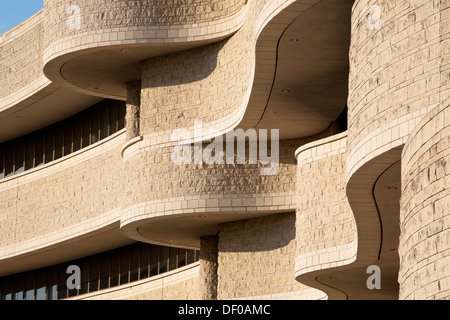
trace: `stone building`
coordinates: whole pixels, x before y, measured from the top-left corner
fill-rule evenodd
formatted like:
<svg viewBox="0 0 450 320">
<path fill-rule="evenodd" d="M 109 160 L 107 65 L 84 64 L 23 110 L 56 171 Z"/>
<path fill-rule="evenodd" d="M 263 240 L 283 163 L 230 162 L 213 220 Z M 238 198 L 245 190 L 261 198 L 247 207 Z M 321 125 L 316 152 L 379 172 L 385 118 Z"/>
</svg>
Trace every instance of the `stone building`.
<svg viewBox="0 0 450 320">
<path fill-rule="evenodd" d="M 450 299 L 450 1 L 446 0 L 143 0 L 139 1 L 45 0 L 43 10 L 0 37 L 0 299 L 388 299 Z M 237 131 L 249 137 L 241 146 L 239 139 Z M 177 154 L 195 161 L 176 162 Z M 218 161 L 206 162 L 205 153 Z M 275 171 L 263 171 L 274 165 Z"/>
</svg>

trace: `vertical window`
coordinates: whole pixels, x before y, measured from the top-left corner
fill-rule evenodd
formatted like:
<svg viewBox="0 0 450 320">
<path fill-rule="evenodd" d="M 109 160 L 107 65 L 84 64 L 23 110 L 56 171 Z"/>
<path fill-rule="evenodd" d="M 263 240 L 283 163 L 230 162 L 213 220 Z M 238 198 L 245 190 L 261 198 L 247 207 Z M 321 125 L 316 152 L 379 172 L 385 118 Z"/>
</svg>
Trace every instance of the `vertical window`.
<svg viewBox="0 0 450 320">
<path fill-rule="evenodd" d="M 178 263 L 177 267 L 182 267 L 186 266 L 187 249 L 178 249 Z"/>
<path fill-rule="evenodd" d="M 55 141 L 55 137 L 54 132 L 53 130 L 48 130 L 45 135 L 45 163 L 48 163 L 53 161 L 54 159 Z"/>
<path fill-rule="evenodd" d="M 130 258 L 130 252 L 128 249 L 124 249 L 121 253 L 121 264 L 120 279 L 120 283 L 121 285 L 129 283 Z"/>
<path fill-rule="evenodd" d="M 173 270 L 177 268 L 178 260 L 178 252 L 177 248 L 170 248 L 169 251 L 169 270 Z"/>
<path fill-rule="evenodd" d="M 159 246 L 151 246 L 151 255 L 150 259 L 151 263 L 150 268 L 151 268 L 150 273 L 151 276 L 154 276 L 159 274 L 159 269 L 160 253 Z"/>
<path fill-rule="evenodd" d="M 4 151 L 0 149 L 0 179 L 3 179 L 4 177 Z"/>
<path fill-rule="evenodd" d="M 118 122 L 118 130 L 125 128 L 125 123 L 126 109 L 124 105 L 122 103 L 119 107 Z"/>
<path fill-rule="evenodd" d="M 140 250 L 139 246 L 134 246 L 131 250 L 130 269 L 130 282 L 136 281 L 139 280 L 139 276 L 140 258 Z"/>
<path fill-rule="evenodd" d="M 163 273 L 168 271 L 169 249 L 168 247 L 160 247 L 160 264 L 159 273 Z"/>
<path fill-rule="evenodd" d="M 37 274 L 36 283 L 36 300 L 46 300 L 46 293 L 47 279 L 47 275 L 45 272 L 41 272 Z"/>
<path fill-rule="evenodd" d="M 140 279 L 144 279 L 149 277 L 150 254 L 150 246 L 146 244 L 141 244 L 140 263 Z"/>
<path fill-rule="evenodd" d="M 59 273 L 58 282 L 57 297 L 58 299 L 62 299 L 67 298 L 68 290 L 67 286 L 68 274 L 66 273 L 67 269 L 67 267 L 66 266 L 62 266 L 58 268 L 58 275 Z"/>
<path fill-rule="evenodd" d="M 90 145 L 91 143 L 90 135 L 91 129 L 90 112 L 85 112 L 84 115 L 84 117 L 82 125 L 82 147 L 84 148 Z"/>
<path fill-rule="evenodd" d="M 28 170 L 34 168 L 35 148 L 35 139 L 32 138 L 28 140 L 26 144 L 26 153 L 25 166 L 25 170 Z"/>
<path fill-rule="evenodd" d="M 100 132 L 100 114 L 101 114 L 99 110 L 93 110 L 92 116 L 91 129 L 91 143 L 93 144 L 99 141 L 100 139 L 99 130 Z"/>
<path fill-rule="evenodd" d="M 2 300 L 12 300 L 13 296 L 13 286 L 12 279 L 5 279 L 7 280 L 3 281 L 2 289 L 1 294 L 2 292 Z"/>
<path fill-rule="evenodd" d="M 23 300 L 24 298 L 24 278 L 21 276 L 20 276 L 14 279 L 14 290 L 13 299 L 16 300 Z"/>
<path fill-rule="evenodd" d="M 47 300 L 56 300 L 57 298 L 57 289 L 58 277 L 58 273 L 56 267 L 48 272 L 47 281 Z"/>
<path fill-rule="evenodd" d="M 23 141 L 20 141 L 15 148 L 15 167 L 14 169 L 16 174 L 22 173 L 24 171 L 24 167 L 25 147 Z"/>
<path fill-rule="evenodd" d="M 14 173 L 13 168 L 14 170 L 14 148 L 9 145 L 5 153 L 5 177 L 9 177 L 13 175 Z"/>
<path fill-rule="evenodd" d="M 55 130 L 55 139 L 54 160 L 56 160 L 62 157 L 63 156 L 64 140 L 64 127 L 61 125 L 59 125 Z"/>
<path fill-rule="evenodd" d="M 110 134 L 113 134 L 118 131 L 118 104 L 115 102 L 111 104 L 109 114 L 110 118 L 109 123 L 110 121 Z"/>
<path fill-rule="evenodd" d="M 64 128 L 64 156 L 68 155 L 72 153 L 72 142 L 73 138 L 72 133 L 72 121 L 66 121 L 63 126 Z"/>
<path fill-rule="evenodd" d="M 29 275 L 28 273 L 25 279 L 25 289 L 24 300 L 34 300 L 35 298 L 35 275 L 34 273 L 30 273 Z"/>
<path fill-rule="evenodd" d="M 87 261 L 83 261 L 80 265 L 81 273 L 81 288 L 79 291 L 80 294 L 85 294 L 89 292 L 89 286 L 90 268 L 90 264 L 88 260 L 85 260 Z"/>
<path fill-rule="evenodd" d="M 112 255 L 111 260 L 111 266 L 110 285 L 111 287 L 120 285 L 119 284 L 120 265 L 121 259 L 120 252 L 119 250 L 115 250 Z"/>
<path fill-rule="evenodd" d="M 195 262 L 196 261 L 195 252 L 194 250 L 189 250 L 187 256 L 187 263 L 190 264 Z"/>
<path fill-rule="evenodd" d="M 103 139 L 109 136 L 110 134 L 109 109 L 109 105 L 107 102 L 103 107 L 101 111 L 101 134 L 100 138 Z"/>
<path fill-rule="evenodd" d="M 94 292 L 99 290 L 99 283 L 100 263 L 100 259 L 97 257 L 91 261 L 90 276 L 89 288 L 89 292 Z"/>
<path fill-rule="evenodd" d="M 35 161 L 34 166 L 37 167 L 38 167 L 44 164 L 45 144 L 45 137 L 42 133 L 36 136 L 35 145 Z"/>
<path fill-rule="evenodd" d="M 73 126 L 73 152 L 75 152 L 81 149 L 82 147 L 82 141 L 81 143 L 82 137 L 82 119 L 78 117 L 74 123 Z"/>
<path fill-rule="evenodd" d="M 106 289 L 109 288 L 109 284 L 110 266 L 110 256 L 108 255 L 104 255 L 101 259 L 101 263 L 100 282 L 100 290 Z"/>
</svg>

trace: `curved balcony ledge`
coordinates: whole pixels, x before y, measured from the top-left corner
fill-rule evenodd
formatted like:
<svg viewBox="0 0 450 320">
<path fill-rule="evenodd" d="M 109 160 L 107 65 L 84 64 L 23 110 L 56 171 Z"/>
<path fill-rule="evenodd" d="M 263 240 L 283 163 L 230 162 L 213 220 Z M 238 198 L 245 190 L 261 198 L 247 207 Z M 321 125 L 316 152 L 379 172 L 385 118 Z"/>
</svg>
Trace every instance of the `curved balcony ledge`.
<svg viewBox="0 0 450 320">
<path fill-rule="evenodd" d="M 139 18 L 133 23 L 110 28 L 103 26 L 92 27 L 88 30 L 64 31 L 65 36 L 52 39 L 51 31 L 46 32 L 46 46 L 43 53 L 44 69 L 44 74 L 55 83 L 62 86 L 67 86 L 75 90 L 88 94 L 121 100 L 126 100 L 126 82 L 140 79 L 141 61 L 156 56 L 165 55 L 217 42 L 230 36 L 242 27 L 247 15 L 248 5 L 243 5 L 241 9 L 231 16 L 219 17 L 214 20 L 206 22 L 193 22 L 185 24 L 168 24 L 140 26 Z"/>
<path fill-rule="evenodd" d="M 219 224 L 232 221 L 246 219 L 295 210 L 295 205 L 293 193 L 285 193 L 241 194 L 227 194 L 181 197 L 164 199 L 137 204 L 124 209 L 121 219 L 121 230 L 127 237 L 140 241 L 186 248 L 199 249 L 201 236 L 218 233 L 219 229 Z"/>
</svg>

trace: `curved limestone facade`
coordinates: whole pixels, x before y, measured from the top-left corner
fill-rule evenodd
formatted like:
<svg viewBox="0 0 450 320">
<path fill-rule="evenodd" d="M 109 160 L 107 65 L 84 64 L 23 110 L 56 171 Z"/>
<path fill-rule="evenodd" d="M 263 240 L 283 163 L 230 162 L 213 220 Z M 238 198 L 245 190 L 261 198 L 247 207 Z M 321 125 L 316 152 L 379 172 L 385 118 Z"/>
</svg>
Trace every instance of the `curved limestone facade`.
<svg viewBox="0 0 450 320">
<path fill-rule="evenodd" d="M 449 246 L 447 204 L 450 199 L 448 160 L 449 140 L 449 5 L 442 1 L 420 2 L 344 0 L 91 1 L 45 0 L 43 10 L 0 37 L 0 299 L 132 299 L 219 300 L 266 299 L 448 299 L 450 277 L 447 270 Z M 75 292 L 66 286 L 65 263 L 80 263 L 82 287 Z M 35 287 L 16 289 L 33 274 Z"/>
</svg>

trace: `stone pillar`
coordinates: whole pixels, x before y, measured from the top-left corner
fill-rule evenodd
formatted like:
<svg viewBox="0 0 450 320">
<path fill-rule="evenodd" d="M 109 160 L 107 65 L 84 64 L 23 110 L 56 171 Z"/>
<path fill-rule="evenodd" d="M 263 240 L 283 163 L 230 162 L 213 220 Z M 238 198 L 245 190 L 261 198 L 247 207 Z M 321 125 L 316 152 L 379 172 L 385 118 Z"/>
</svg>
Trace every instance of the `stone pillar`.
<svg viewBox="0 0 450 320">
<path fill-rule="evenodd" d="M 141 94 L 141 81 L 135 81 L 127 83 L 127 94 L 126 117 L 126 137 L 127 141 L 139 136 L 140 134 L 140 116 Z"/>
<path fill-rule="evenodd" d="M 200 260 L 200 299 L 205 300 L 217 300 L 218 274 L 218 236 L 207 236 L 201 238 L 201 244 L 199 260 Z"/>
</svg>

